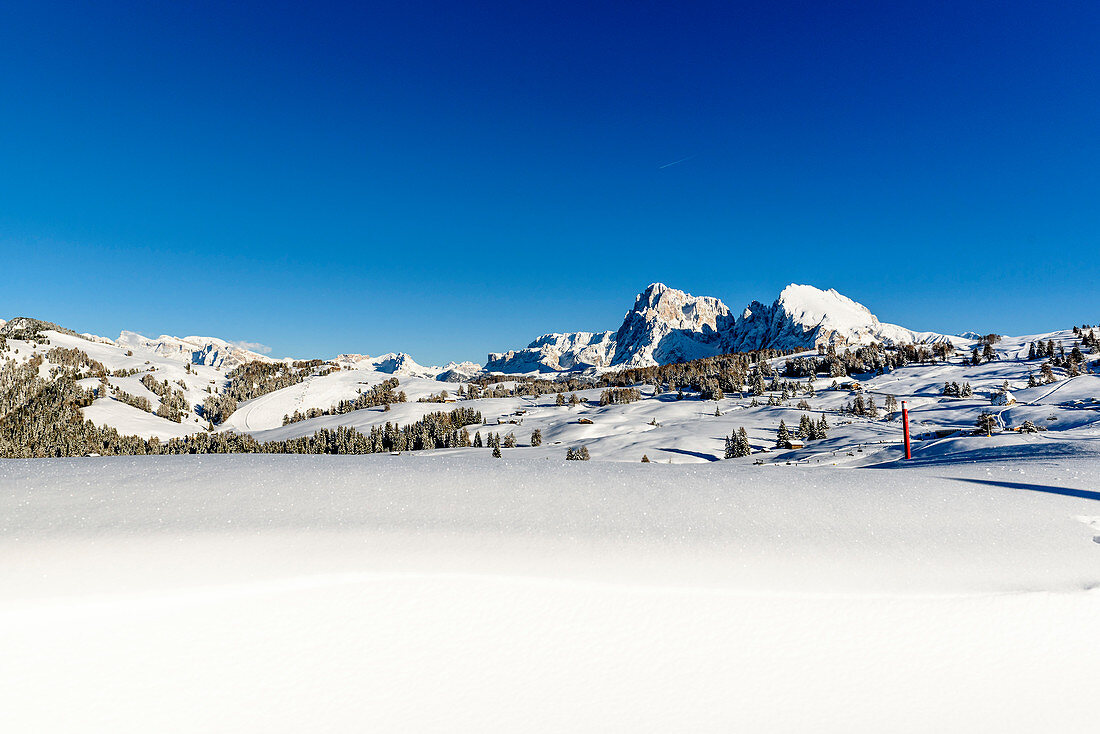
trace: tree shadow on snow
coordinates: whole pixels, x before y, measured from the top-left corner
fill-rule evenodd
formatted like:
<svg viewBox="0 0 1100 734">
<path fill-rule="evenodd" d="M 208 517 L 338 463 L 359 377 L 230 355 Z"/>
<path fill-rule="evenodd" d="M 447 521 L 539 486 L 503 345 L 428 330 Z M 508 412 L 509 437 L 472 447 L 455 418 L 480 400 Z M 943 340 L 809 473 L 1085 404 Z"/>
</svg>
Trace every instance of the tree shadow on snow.
<svg viewBox="0 0 1100 734">
<path fill-rule="evenodd" d="M 1100 492 L 1066 488 L 1049 485 L 1044 485 L 1007 481 L 953 477 L 957 481 L 1004 487 L 1012 489 L 1058 494 L 1078 498 L 1100 501 Z"/>
<path fill-rule="evenodd" d="M 673 448 L 659 448 L 656 450 L 679 454 L 691 456 L 713 462 L 718 461 L 718 457 L 714 455 L 705 453 Z"/>
</svg>

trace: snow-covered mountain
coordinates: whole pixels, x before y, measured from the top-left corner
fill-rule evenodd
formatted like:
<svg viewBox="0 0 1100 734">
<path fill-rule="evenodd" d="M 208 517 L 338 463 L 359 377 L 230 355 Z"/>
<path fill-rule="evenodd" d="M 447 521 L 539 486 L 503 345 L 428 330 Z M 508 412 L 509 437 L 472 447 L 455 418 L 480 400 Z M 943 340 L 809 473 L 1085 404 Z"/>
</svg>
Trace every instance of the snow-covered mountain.
<svg viewBox="0 0 1100 734">
<path fill-rule="evenodd" d="M 687 361 L 721 353 L 720 338 L 733 322 L 729 308 L 716 297 L 696 297 L 660 283 L 650 285 L 640 294 L 615 335 L 615 350 L 611 365 L 623 367 L 639 367 Z"/>
<path fill-rule="evenodd" d="M 723 352 L 733 352 L 766 349 L 797 350 L 814 348 L 820 344 L 845 345 L 879 343 L 890 345 L 906 343 L 930 343 L 955 340 L 961 343 L 968 343 L 967 339 L 930 332 L 916 332 L 906 328 L 882 322 L 863 305 L 831 289 L 824 291 L 809 285 L 790 284 L 769 307 L 755 300 L 747 306 L 723 338 Z"/>
<path fill-rule="evenodd" d="M 492 372 L 522 373 L 529 372 L 552 372 L 584 369 L 590 367 L 605 367 L 610 365 L 615 347 L 615 331 L 596 332 L 550 333 L 539 337 L 523 349 L 499 353 L 489 353 L 485 371 Z"/>
<path fill-rule="evenodd" d="M 459 363 L 452 361 L 443 366 L 440 371 L 435 377 L 436 381 L 453 382 L 464 382 L 482 371 L 481 365 L 472 362 L 466 361 Z"/>
<path fill-rule="evenodd" d="M 491 372 L 515 373 L 568 371 L 590 367 L 641 367 L 680 362 L 726 353 L 764 349 L 809 350 L 820 344 L 850 345 L 877 342 L 887 344 L 951 341 L 962 346 L 971 340 L 929 332 L 919 332 L 882 322 L 864 306 L 832 289 L 823 290 L 807 285 L 790 284 L 770 306 L 754 300 L 736 317 L 719 298 L 698 297 L 656 282 L 640 293 L 617 332 L 549 334 L 536 339 L 526 349 L 490 354 L 485 369 Z"/>
<path fill-rule="evenodd" d="M 340 354 L 331 361 L 345 369 L 369 370 L 389 374 L 419 377 L 434 379 L 442 370 L 438 367 L 429 367 L 421 365 L 406 353 L 395 353 L 391 352 L 376 357 L 360 354 Z"/>
<path fill-rule="evenodd" d="M 182 338 L 165 335 L 153 339 L 131 331 L 122 331 L 115 343 L 121 347 L 149 352 L 162 357 L 182 359 L 191 363 L 226 369 L 251 361 L 272 362 L 276 361 L 269 357 L 243 348 L 221 339 L 213 337 L 190 336 Z"/>
</svg>

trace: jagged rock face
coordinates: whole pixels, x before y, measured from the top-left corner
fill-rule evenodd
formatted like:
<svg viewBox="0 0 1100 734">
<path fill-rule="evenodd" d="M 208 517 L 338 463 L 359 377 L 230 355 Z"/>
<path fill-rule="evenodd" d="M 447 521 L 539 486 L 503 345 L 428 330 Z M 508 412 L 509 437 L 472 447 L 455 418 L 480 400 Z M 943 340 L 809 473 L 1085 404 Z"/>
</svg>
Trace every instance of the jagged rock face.
<svg viewBox="0 0 1100 734">
<path fill-rule="evenodd" d="M 434 379 L 445 382 L 465 382 L 475 375 L 481 372 L 481 365 L 469 361 L 458 363 L 452 361 L 442 367 L 442 371 Z"/>
<path fill-rule="evenodd" d="M 115 342 L 119 346 L 141 351 L 148 351 L 160 356 L 180 358 L 195 364 L 228 369 L 240 364 L 251 361 L 274 362 L 272 358 L 239 347 L 217 338 L 192 336 L 181 338 L 163 335 L 155 339 L 148 338 L 134 332 L 123 331 Z"/>
<path fill-rule="evenodd" d="M 514 373 L 577 370 L 589 367 L 640 367 L 680 362 L 726 353 L 765 349 L 810 350 L 820 344 L 851 345 L 877 342 L 887 344 L 951 341 L 961 345 L 967 340 L 929 332 L 919 332 L 880 322 L 866 307 L 832 289 L 825 291 L 806 285 L 790 284 L 770 306 L 755 300 L 736 318 L 718 298 L 694 296 L 655 282 L 642 292 L 616 332 L 564 334 L 548 334 L 522 350 L 490 354 L 486 371 Z"/>
<path fill-rule="evenodd" d="M 615 351 L 611 362 L 612 366 L 637 367 L 686 361 L 720 353 L 720 336 L 733 322 L 729 309 L 719 299 L 711 297 L 697 297 L 655 282 L 637 296 L 634 306 L 626 315 L 623 323 L 615 335 Z"/>
<path fill-rule="evenodd" d="M 579 332 L 563 334 L 555 333 L 543 335 L 523 349 L 499 353 L 489 353 L 485 370 L 491 372 L 524 373 L 529 372 L 555 372 L 609 366 L 615 348 L 614 331 L 598 332 Z"/>
</svg>

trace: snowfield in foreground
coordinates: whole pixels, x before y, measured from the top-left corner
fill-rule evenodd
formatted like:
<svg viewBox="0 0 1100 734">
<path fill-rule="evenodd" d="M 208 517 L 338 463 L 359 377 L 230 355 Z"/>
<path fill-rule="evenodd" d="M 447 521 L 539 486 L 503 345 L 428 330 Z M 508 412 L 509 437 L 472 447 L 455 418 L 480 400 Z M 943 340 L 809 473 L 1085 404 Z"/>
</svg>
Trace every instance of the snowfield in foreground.
<svg viewBox="0 0 1100 734">
<path fill-rule="evenodd" d="M 1043 447 L 968 452 L 966 464 L 928 456 L 917 467 L 750 466 L 739 462 L 669 466 L 462 455 L 136 457 L 0 461 L 0 692 L 5 732 L 348 731 L 1095 731 L 1095 684 L 1100 657 L 1100 457 L 1088 440 Z"/>
</svg>

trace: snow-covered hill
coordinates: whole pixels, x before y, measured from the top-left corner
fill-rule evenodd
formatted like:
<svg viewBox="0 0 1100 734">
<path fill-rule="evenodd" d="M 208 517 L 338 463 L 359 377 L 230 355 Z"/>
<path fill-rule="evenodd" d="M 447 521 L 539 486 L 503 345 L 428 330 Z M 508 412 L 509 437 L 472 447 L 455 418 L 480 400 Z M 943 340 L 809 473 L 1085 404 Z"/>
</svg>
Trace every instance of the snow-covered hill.
<svg viewBox="0 0 1100 734">
<path fill-rule="evenodd" d="M 790 284 L 770 306 L 755 300 L 737 316 L 717 297 L 695 296 L 656 282 L 639 294 L 616 332 L 548 334 L 532 342 L 526 349 L 490 354 L 485 371 L 511 374 L 569 371 L 593 367 L 631 368 L 676 363 L 724 353 L 765 349 L 796 351 L 812 349 L 820 344 L 851 345 L 876 342 L 886 344 L 949 342 L 962 347 L 972 340 L 929 332 L 920 332 L 881 322 L 864 306 L 832 289 L 823 290 L 807 285 Z"/>
</svg>

